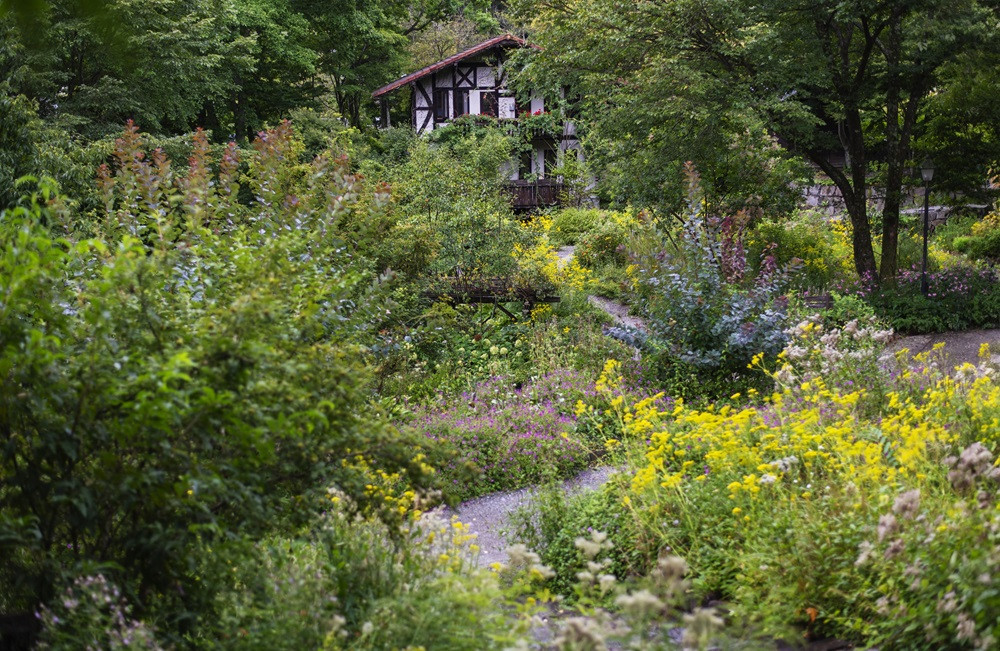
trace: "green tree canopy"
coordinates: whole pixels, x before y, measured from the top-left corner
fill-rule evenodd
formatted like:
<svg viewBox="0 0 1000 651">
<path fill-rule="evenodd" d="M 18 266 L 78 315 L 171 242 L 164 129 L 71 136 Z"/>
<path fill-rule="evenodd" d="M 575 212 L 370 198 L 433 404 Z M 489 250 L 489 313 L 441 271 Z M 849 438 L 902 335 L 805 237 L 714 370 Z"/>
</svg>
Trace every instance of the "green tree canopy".
<svg viewBox="0 0 1000 651">
<path fill-rule="evenodd" d="M 884 169 L 887 198 L 883 213 L 881 277 L 895 276 L 899 205 L 905 175 L 914 158 L 914 140 L 922 135 L 919 122 L 931 94 L 940 91 L 947 68 L 965 54 L 982 49 L 998 31 L 994 4 L 979 0 L 958 0 L 946 3 L 921 0 L 655 0 L 628 5 L 605 0 L 523 0 L 517 4 L 518 14 L 544 49 L 534 65 L 536 77 L 551 75 L 574 83 L 585 95 L 592 130 L 624 144 L 617 160 L 672 142 L 664 158 L 647 158 L 650 168 L 677 166 L 679 152 L 692 152 L 687 158 L 712 160 L 710 152 L 733 146 L 732 138 L 711 135 L 743 133 L 757 123 L 789 152 L 812 163 L 829 176 L 843 194 L 852 225 L 855 264 L 859 273 L 875 275 L 876 265 L 866 198 L 874 168 Z M 834 165 L 834 155 L 846 157 L 846 166 Z"/>
</svg>

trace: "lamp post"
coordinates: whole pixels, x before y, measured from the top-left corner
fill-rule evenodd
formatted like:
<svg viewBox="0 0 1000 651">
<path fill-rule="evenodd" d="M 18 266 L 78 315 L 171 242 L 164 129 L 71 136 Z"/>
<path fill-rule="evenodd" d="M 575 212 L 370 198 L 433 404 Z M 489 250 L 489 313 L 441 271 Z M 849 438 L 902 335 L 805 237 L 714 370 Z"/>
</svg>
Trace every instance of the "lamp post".
<svg viewBox="0 0 1000 651">
<path fill-rule="evenodd" d="M 930 158 L 926 158 L 921 165 L 921 174 L 924 185 L 924 212 L 923 235 L 923 245 L 921 287 L 922 292 L 925 297 L 928 296 L 929 290 L 927 275 L 928 247 L 929 221 L 929 185 L 933 178 L 934 172 L 934 166 L 933 162 Z"/>
</svg>

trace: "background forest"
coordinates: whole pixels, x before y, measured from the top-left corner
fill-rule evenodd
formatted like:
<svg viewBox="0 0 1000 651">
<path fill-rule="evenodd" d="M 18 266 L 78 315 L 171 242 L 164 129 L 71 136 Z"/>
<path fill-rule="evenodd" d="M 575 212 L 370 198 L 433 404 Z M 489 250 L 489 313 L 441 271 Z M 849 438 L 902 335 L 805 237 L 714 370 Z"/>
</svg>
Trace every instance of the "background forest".
<svg viewBox="0 0 1000 651">
<path fill-rule="evenodd" d="M 859 645 L 888 649 L 994 648 L 1000 635 L 1000 384 L 1000 359 L 988 344 L 961 361 L 936 347 L 913 357 L 899 336 L 1000 328 L 1000 212 L 993 206 L 1000 149 L 1000 4 L 989 0 L 655 0 L 627 3 L 610 0 L 0 0 L 0 649 L 453 649 L 760 648 Z M 546 112 L 509 121 L 470 115 L 417 137 L 405 92 L 391 97 L 392 128 L 383 129 L 372 91 L 408 72 L 507 31 L 540 46 L 511 53 L 512 91 L 546 96 Z M 556 160 L 561 205 L 515 214 L 509 197 L 510 168 L 540 132 L 562 133 L 561 118 L 572 117 L 584 154 Z M 930 234 L 926 292 L 921 286 L 920 165 L 927 156 L 936 162 L 930 200 L 945 214 Z M 523 507 L 465 523 L 456 514 L 509 490 L 537 489 Z M 842 201 L 826 211 L 803 205 L 807 188 L 834 188 Z M 590 490 L 566 492 L 563 481 L 599 477 Z M 486 286 L 493 302 L 468 300 Z"/>
</svg>

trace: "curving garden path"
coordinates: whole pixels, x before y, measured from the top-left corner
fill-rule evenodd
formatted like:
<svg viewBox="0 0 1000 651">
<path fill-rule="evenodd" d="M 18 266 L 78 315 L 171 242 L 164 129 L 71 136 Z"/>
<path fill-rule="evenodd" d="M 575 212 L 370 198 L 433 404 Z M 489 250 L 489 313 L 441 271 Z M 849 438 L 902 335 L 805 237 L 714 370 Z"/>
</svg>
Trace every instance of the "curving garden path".
<svg viewBox="0 0 1000 651">
<path fill-rule="evenodd" d="M 495 493 L 467 501 L 452 509 L 446 508 L 435 509 L 435 513 L 449 519 L 454 516 L 468 527 L 467 533 L 476 535 L 476 544 L 479 550 L 476 560 L 479 567 L 487 567 L 494 563 L 507 561 L 506 549 L 509 545 L 503 530 L 508 527 L 511 514 L 520 508 L 530 505 L 538 493 L 539 487 L 535 486 L 512 491 Z M 562 482 L 561 487 L 568 494 L 597 489 L 616 471 L 609 465 L 586 470 L 574 477 Z M 608 314 L 620 325 L 647 330 L 645 322 L 640 318 L 629 314 L 627 305 L 602 297 L 592 295 L 587 298 L 594 305 Z M 565 264 L 573 257 L 575 247 L 567 246 L 558 250 L 560 265 Z"/>
<path fill-rule="evenodd" d="M 648 325 L 643 318 L 630 314 L 628 306 L 618 301 L 595 295 L 588 295 L 588 301 L 593 305 L 613 318 L 618 325 L 632 328 L 648 332 Z M 575 254 L 575 246 L 563 246 L 557 250 L 560 265 L 565 265 Z"/>
<path fill-rule="evenodd" d="M 479 548 L 477 562 L 479 566 L 486 567 L 496 562 L 507 562 L 506 550 L 509 544 L 504 535 L 504 529 L 508 526 L 510 515 L 519 508 L 530 505 L 540 488 L 535 486 L 507 492 L 495 493 L 464 502 L 454 509 L 442 508 L 439 513 L 446 518 L 456 515 L 463 524 L 468 525 L 468 533 L 476 534 L 476 544 Z M 569 495 L 599 488 L 616 470 L 608 465 L 586 470 L 561 484 L 562 489 Z"/>
<path fill-rule="evenodd" d="M 908 336 L 902 337 L 889 344 L 889 350 L 895 352 L 905 348 L 912 355 L 931 351 L 936 344 L 941 343 L 945 344 L 943 352 L 946 367 L 950 369 L 965 363 L 977 364 L 980 360 L 978 356 L 980 347 L 983 343 L 990 344 L 992 361 L 1000 363 L 1000 329 L 989 329 Z"/>
<path fill-rule="evenodd" d="M 506 560 L 505 550 L 508 545 L 502 530 L 509 525 L 509 516 L 519 508 L 530 505 L 538 491 L 538 487 L 528 487 L 519 490 L 492 494 L 465 502 L 454 509 L 442 509 L 441 513 L 447 517 L 455 516 L 469 527 L 469 533 L 476 533 L 479 549 L 478 564 L 483 567 Z M 1000 329 L 995 329 L 900 337 L 889 346 L 889 350 L 897 351 L 907 347 L 911 355 L 929 351 L 939 342 L 945 343 L 944 355 L 947 367 L 952 368 L 967 362 L 975 364 L 979 361 L 978 355 L 981 344 L 990 343 L 994 361 L 1000 362 Z M 618 301 L 591 294 L 588 298 L 590 303 L 613 318 L 618 325 L 648 331 L 648 326 L 644 319 L 630 314 L 628 306 Z M 596 489 L 606 481 L 614 471 L 610 466 L 587 470 L 561 484 L 567 493 Z M 561 265 L 568 263 L 575 254 L 575 246 L 564 246 L 556 251 Z"/>
</svg>

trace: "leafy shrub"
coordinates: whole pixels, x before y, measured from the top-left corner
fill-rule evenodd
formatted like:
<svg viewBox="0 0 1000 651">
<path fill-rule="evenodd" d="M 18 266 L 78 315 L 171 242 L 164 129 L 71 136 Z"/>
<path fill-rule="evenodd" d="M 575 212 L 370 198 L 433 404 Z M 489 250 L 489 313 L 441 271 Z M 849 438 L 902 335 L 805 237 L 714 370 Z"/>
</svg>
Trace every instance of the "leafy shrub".
<svg viewBox="0 0 1000 651">
<path fill-rule="evenodd" d="M 370 337 L 371 315 L 382 312 L 378 286 L 344 254 L 336 229 L 337 218 L 351 212 L 356 180 L 346 172 L 346 161 L 332 167 L 321 156 L 310 169 L 313 186 L 296 199 L 279 193 L 299 177 L 288 125 L 263 135 L 253 152 L 248 180 L 259 192 L 258 201 L 245 212 L 236 205 L 235 157 L 223 158 L 218 179 L 211 179 L 206 141 L 200 135 L 186 173 L 175 175 L 160 153 L 145 157 L 133 127 L 118 142 L 116 169 L 100 173 L 104 205 L 95 239 L 58 239 L 42 224 L 49 216 L 44 194 L 0 217 L 0 274 L 7 289 L 0 321 L 0 425 L 9 435 L 0 451 L 0 602 L 8 609 L 29 609 L 52 598 L 59 575 L 100 570 L 119 585 L 140 618 L 155 610 L 157 626 L 170 638 L 212 613 L 201 608 L 214 588 L 190 573 L 203 542 L 233 540 L 303 523 L 314 510 L 305 507 L 321 485 L 336 485 L 359 510 L 372 509 L 391 521 L 398 516 L 364 488 L 378 469 L 400 471 L 416 486 L 426 485 L 425 441 L 406 438 L 366 410 L 362 390 L 365 374 L 358 345 Z"/>
<path fill-rule="evenodd" d="M 963 253 L 974 260 L 996 261 L 1000 259 L 1000 214 L 992 212 L 980 220 L 963 219 L 959 220 L 950 220 L 935 230 L 935 241 L 941 241 L 946 248 Z"/>
<path fill-rule="evenodd" d="M 541 294 L 558 295 L 562 298 L 581 298 L 587 290 L 591 277 L 591 271 L 581 264 L 580 256 L 574 256 L 567 260 L 561 260 L 558 253 L 552 245 L 550 237 L 552 221 L 545 217 L 539 217 L 524 224 L 522 228 L 522 241 L 534 243 L 531 245 L 516 243 L 512 253 L 517 262 L 517 273 L 513 279 L 518 286 L 530 288 Z"/>
<path fill-rule="evenodd" d="M 37 131 L 39 121 L 35 112 L 36 108 L 29 99 L 23 96 L 10 96 L 8 83 L 0 84 L 0 198 L 0 209 L 12 205 L 17 197 L 15 183 L 19 177 L 38 173 L 38 153 L 32 132 Z"/>
<path fill-rule="evenodd" d="M 53 603 L 51 609 L 43 606 L 38 614 L 43 628 L 37 648 L 41 650 L 74 650 L 82 647 L 115 650 L 125 649 L 158 651 L 165 648 L 157 641 L 155 631 L 145 623 L 131 618 L 131 607 L 124 599 L 119 589 L 102 575 L 77 577 Z"/>
<path fill-rule="evenodd" d="M 974 259 L 1000 260 L 1000 228 L 986 232 L 981 235 L 956 237 L 954 241 L 954 246 L 956 250 L 965 254 Z"/>
<path fill-rule="evenodd" d="M 639 306 L 648 318 L 651 337 L 648 341 L 662 383 L 672 379 L 671 386 L 660 384 L 680 395 L 727 395 L 757 381 L 759 377 L 747 373 L 747 365 L 758 353 L 772 358 L 784 347 L 786 308 L 783 292 L 787 284 L 787 275 L 776 268 L 772 260 L 765 264 L 756 278 L 747 278 L 745 253 L 735 219 L 709 222 L 700 214 L 700 203 L 694 189 L 686 222 L 674 233 L 660 232 L 660 248 L 636 258 Z"/>
<path fill-rule="evenodd" d="M 590 288 L 591 294 L 621 301 L 625 300 L 632 283 L 626 268 L 613 264 L 599 265 L 592 270 L 594 278 Z"/>
<path fill-rule="evenodd" d="M 401 274 L 408 279 L 415 280 L 427 273 L 436 259 L 442 247 L 440 234 L 432 225 L 421 221 L 404 222 L 400 221 L 392 226 L 374 242 L 371 251 L 376 269 L 383 271 L 390 270 Z"/>
<path fill-rule="evenodd" d="M 511 255 L 515 245 L 530 246 L 529 235 L 513 217 L 505 188 L 504 166 L 510 158 L 514 143 L 499 126 L 467 132 L 459 128 L 435 130 L 435 143 L 405 137 L 393 129 L 383 137 L 384 153 L 363 162 L 359 169 L 369 184 L 385 190 L 386 196 L 380 212 L 357 224 L 359 254 L 372 260 L 378 273 L 390 268 L 405 271 L 408 280 L 429 283 L 441 276 L 461 276 L 469 280 L 509 277 L 516 272 L 516 259 Z M 419 284 L 413 291 L 421 292 Z M 373 216 L 378 224 L 370 223 Z"/>
<path fill-rule="evenodd" d="M 405 648 L 421 644 L 448 649 L 480 649 L 486 640 L 509 643 L 519 632 L 519 623 L 496 605 L 501 596 L 492 578 L 474 571 L 475 542 L 460 523 L 420 512 L 424 505 L 418 501 L 406 503 L 405 529 L 400 531 L 375 520 L 355 518 L 327 500 L 331 509 L 301 535 L 293 538 L 268 538 L 235 556 L 206 552 L 201 570 L 219 586 L 212 608 L 219 614 L 193 637 L 198 647 L 209 649 L 331 649 Z"/>
<path fill-rule="evenodd" d="M 825 324 L 832 326 L 842 326 L 851 321 L 868 322 L 876 319 L 876 312 L 871 305 L 856 295 L 831 292 L 832 305 L 828 308 L 823 309 L 820 313 Z"/>
<path fill-rule="evenodd" d="M 916 267 L 922 263 L 923 255 L 923 246 L 922 235 L 914 231 L 900 230 L 897 245 L 897 269 L 904 269 Z M 937 257 L 931 254 L 930 242 L 929 244 L 928 265 L 928 270 L 937 270 L 939 267 Z"/>
<path fill-rule="evenodd" d="M 598 209 L 578 208 L 572 207 L 559 210 L 552 214 L 552 226 L 551 233 L 555 242 L 562 245 L 569 245 L 576 244 L 581 236 L 594 230 L 608 221 L 608 216 L 606 212 Z"/>
<path fill-rule="evenodd" d="M 826 220 L 820 213 L 800 212 L 788 220 L 767 220 L 758 224 L 749 236 L 747 257 L 754 272 L 760 272 L 761 262 L 771 255 L 778 266 L 787 266 L 795 259 L 799 265 L 798 271 L 792 278 L 793 286 L 804 289 L 825 289 L 838 281 L 853 277 L 852 255 L 848 236 L 842 222 Z"/>
<path fill-rule="evenodd" d="M 624 266 L 627 260 L 624 247 L 628 234 L 622 227 L 614 223 L 605 223 L 596 229 L 583 235 L 579 240 L 575 253 L 581 264 L 591 268 L 602 265 Z"/>
<path fill-rule="evenodd" d="M 936 226 L 932 232 L 932 243 L 947 251 L 955 252 L 959 250 L 956 245 L 956 239 L 971 235 L 973 226 L 978 222 L 974 217 L 969 217 L 953 216 L 943 223 Z"/>
<path fill-rule="evenodd" d="M 1000 284 L 995 269 L 981 267 L 957 266 L 928 273 L 928 293 L 925 297 L 921 290 L 921 272 L 918 266 L 904 271 L 897 277 L 895 285 L 876 287 L 870 282 L 859 282 L 852 291 L 871 304 L 878 315 L 896 331 L 908 334 L 997 327 L 1000 323 Z"/>
<path fill-rule="evenodd" d="M 572 595 L 582 563 L 575 542 L 578 537 L 590 537 L 594 531 L 606 532 L 612 545 L 611 563 L 604 569 L 620 579 L 630 575 L 633 569 L 630 549 L 635 538 L 640 532 L 633 528 L 634 520 L 620 498 L 618 490 L 609 486 L 575 495 L 567 495 L 562 486 L 553 486 L 539 492 L 534 503 L 515 512 L 511 517 L 512 539 L 538 552 L 542 563 L 554 570 L 555 576 L 548 586 L 560 594 Z M 619 482 L 623 478 L 613 477 L 609 482 Z"/>
</svg>

